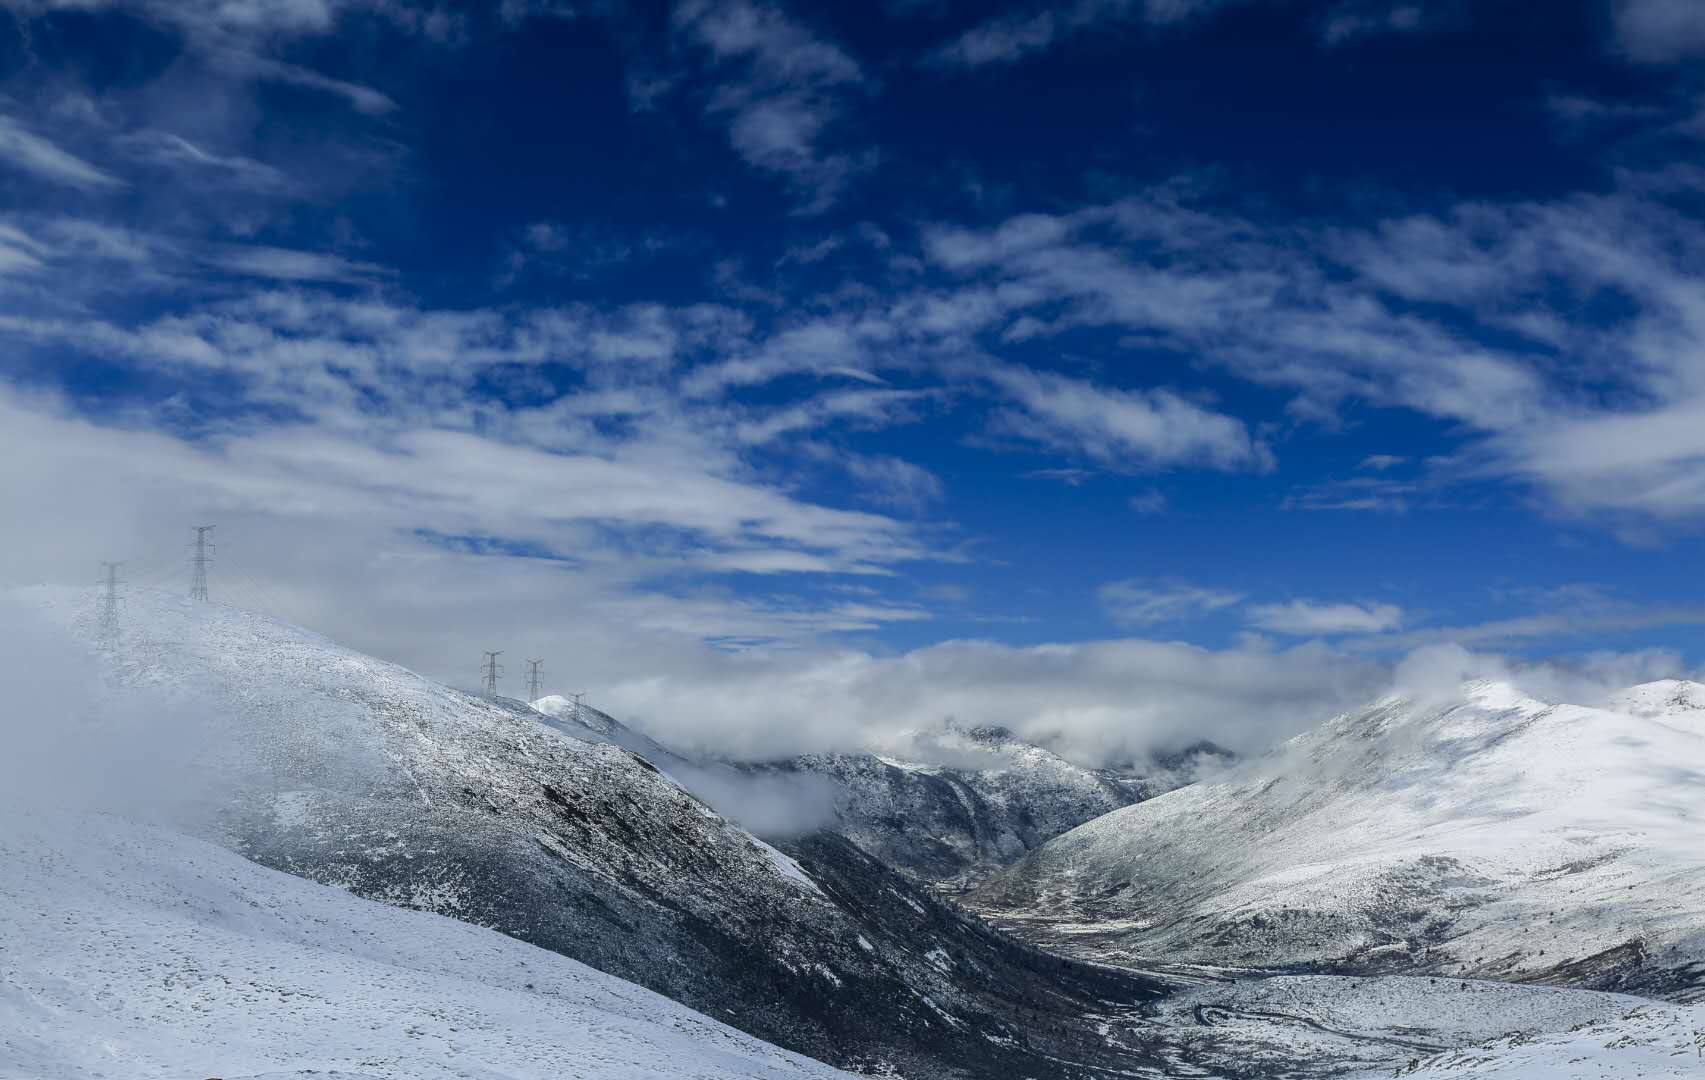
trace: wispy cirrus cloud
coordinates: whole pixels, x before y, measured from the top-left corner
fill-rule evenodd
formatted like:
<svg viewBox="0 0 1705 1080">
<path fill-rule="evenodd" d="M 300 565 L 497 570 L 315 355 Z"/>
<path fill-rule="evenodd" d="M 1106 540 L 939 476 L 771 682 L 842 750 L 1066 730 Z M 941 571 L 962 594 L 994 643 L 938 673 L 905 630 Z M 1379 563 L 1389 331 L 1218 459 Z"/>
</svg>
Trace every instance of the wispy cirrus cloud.
<svg viewBox="0 0 1705 1080">
<path fill-rule="evenodd" d="M 1144 627 L 1189 620 L 1235 607 L 1243 601 L 1243 594 L 1176 581 L 1162 581 L 1134 578 L 1104 584 L 1097 589 L 1096 595 L 1103 608 L 1116 623 L 1125 626 Z"/>
<path fill-rule="evenodd" d="M 750 166 L 780 176 L 805 195 L 802 212 L 818 212 L 832 203 L 849 178 L 868 163 L 868 154 L 826 149 L 832 128 L 853 96 L 873 89 L 873 82 L 847 52 L 815 35 L 778 7 L 748 0 L 723 3 L 689 0 L 676 6 L 671 20 L 674 30 L 708 59 L 710 70 L 718 80 L 703 109 L 726 123 L 730 145 Z"/>
<path fill-rule="evenodd" d="M 0 159 L 12 167 L 54 183 L 86 191 L 112 191 L 126 186 L 124 181 L 65 150 L 49 139 L 22 126 L 13 118 L 0 114 Z"/>
<path fill-rule="evenodd" d="M 391 271 L 379 265 L 350 260 L 334 253 L 288 249 L 261 245 L 225 245 L 209 251 L 202 257 L 208 264 L 236 275 L 295 282 L 320 282 L 361 283 L 388 276 Z"/>
<path fill-rule="evenodd" d="M 1380 633 L 1396 629 L 1404 623 L 1405 613 L 1398 605 L 1384 603 L 1325 603 L 1313 600 L 1297 599 L 1283 603 L 1251 605 L 1246 612 L 1250 624 L 1259 629 L 1295 636 L 1309 637 Z"/>
<path fill-rule="evenodd" d="M 1612 0 L 1612 8 L 1617 44 L 1633 60 L 1648 63 L 1672 63 L 1705 53 L 1705 10 L 1689 0 Z"/>
<path fill-rule="evenodd" d="M 411 4 L 403 0 L 289 0 L 279 3 L 243 2 L 206 4 L 187 0 L 5 0 L 4 6 L 23 18 L 42 19 L 69 12 L 121 11 L 176 32 L 208 67 L 234 79 L 278 82 L 340 97 L 361 113 L 382 114 L 396 109 L 396 102 L 377 88 L 335 77 L 276 56 L 279 43 L 332 34 L 344 19 L 357 16 L 376 18 L 425 37 L 443 40 L 450 35 L 455 19 L 445 8 Z"/>
<path fill-rule="evenodd" d="M 932 62 L 942 66 L 971 68 L 1009 63 L 1058 47 L 1097 31 L 1125 27 L 1169 27 L 1256 0 L 1079 0 L 1069 5 L 996 16 L 966 30 L 931 54 Z M 1337 45 L 1374 35 L 1421 32 L 1461 6 L 1454 0 L 1437 0 L 1429 6 L 1408 0 L 1342 0 L 1318 19 L 1317 33 L 1322 44 Z"/>
<path fill-rule="evenodd" d="M 1130 391 L 1104 387 L 1068 376 L 1005 366 L 988 372 L 988 377 L 1011 406 L 995 413 L 990 426 L 998 434 L 1041 443 L 1071 455 L 1080 455 L 1109 468 L 1132 471 L 1188 465 L 1233 470 L 1269 470 L 1275 466 L 1271 451 L 1252 436 L 1243 421 L 1204 407 L 1165 389 Z"/>
<path fill-rule="evenodd" d="M 947 65 L 970 67 L 1013 62 L 1099 27 L 1124 23 L 1159 25 L 1173 24 L 1209 12 L 1236 0 L 1081 0 L 1063 7 L 999 16 L 974 26 L 935 52 L 936 61 Z"/>
<path fill-rule="evenodd" d="M 115 138 L 115 145 L 134 160 L 192 176 L 197 181 L 265 193 L 288 193 L 296 184 L 284 173 L 275 167 L 239 154 L 219 154 L 173 132 L 156 129 L 142 129 Z"/>
</svg>

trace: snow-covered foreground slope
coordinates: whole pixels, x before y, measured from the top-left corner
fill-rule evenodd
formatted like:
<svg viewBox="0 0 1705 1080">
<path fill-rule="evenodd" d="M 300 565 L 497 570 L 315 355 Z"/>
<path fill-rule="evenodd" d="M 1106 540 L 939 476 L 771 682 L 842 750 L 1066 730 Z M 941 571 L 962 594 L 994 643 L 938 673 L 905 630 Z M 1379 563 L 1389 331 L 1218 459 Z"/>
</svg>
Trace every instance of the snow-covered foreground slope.
<svg viewBox="0 0 1705 1080">
<path fill-rule="evenodd" d="M 1105 1062 L 1111 1054 L 1082 1017 L 1087 1002 L 1143 999 L 1156 993 L 1144 980 L 1039 956 L 943 904 L 836 836 L 801 837 L 786 855 L 718 814 L 641 756 L 510 700 L 463 694 L 266 616 L 140 591 L 128 600 L 124 640 L 108 657 L 116 698 L 151 703 L 143 711 L 113 709 L 81 738 L 111 740 L 113 724 L 131 724 L 133 743 L 157 725 L 164 743 L 193 749 L 193 761 L 173 763 L 194 795 L 218 808 L 210 833 L 257 862 L 375 899 L 485 925 L 650 988 L 776 1044 L 843 1066 L 897 1067 L 910 1078 L 1069 1074 L 1073 1061 Z M 86 594 L 31 593 L 32 602 L 62 624 L 89 635 L 93 613 Z"/>
<path fill-rule="evenodd" d="M 1239 966 L 1369 972 L 1414 971 L 1621 989 L 1687 1000 L 1705 992 L 1705 695 L 1694 684 L 1668 683 L 1636 688 L 1605 709 L 1543 704 L 1500 685 L 1474 685 L 1465 703 L 1427 705 L 1394 698 L 1341 717 L 1215 782 L 1200 783 L 1104 816 L 1054 840 L 973 893 L 973 904 L 1001 924 L 1075 955 L 1140 965 L 1145 957 Z"/>
<path fill-rule="evenodd" d="M 397 909 L 255 865 L 219 847 L 167 830 L 95 815 L 67 818 L 10 816 L 0 831 L 0 1076 L 12 1080 L 337 1077 L 385 1080 L 568 1078 L 832 1078 L 846 1074 L 769 1045 L 647 990 L 508 937 L 431 914 Z"/>
</svg>

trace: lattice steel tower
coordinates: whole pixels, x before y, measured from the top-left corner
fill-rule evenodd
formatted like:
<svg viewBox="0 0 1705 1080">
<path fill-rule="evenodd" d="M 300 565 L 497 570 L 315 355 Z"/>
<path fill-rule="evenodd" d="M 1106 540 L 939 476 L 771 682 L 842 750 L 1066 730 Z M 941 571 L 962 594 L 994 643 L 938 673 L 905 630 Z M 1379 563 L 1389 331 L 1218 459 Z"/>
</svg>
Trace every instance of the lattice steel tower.
<svg viewBox="0 0 1705 1080">
<path fill-rule="evenodd" d="M 493 695 L 497 694 L 498 678 L 503 670 L 497 662 L 497 657 L 501 655 L 501 651 L 488 651 L 483 654 L 486 662 L 482 665 L 482 672 L 484 679 L 486 692 Z"/>
<path fill-rule="evenodd" d="M 110 562 L 104 561 L 100 563 L 105 571 L 101 583 L 104 587 L 101 603 L 99 622 L 99 633 L 103 645 L 110 648 L 117 644 L 119 629 L 119 612 L 120 598 L 118 594 L 118 586 L 125 583 L 116 576 L 123 562 Z"/>
<path fill-rule="evenodd" d="M 542 675 L 541 677 L 542 659 L 527 659 L 528 668 L 529 702 L 538 701 L 541 696 Z"/>
<path fill-rule="evenodd" d="M 215 546 L 207 542 L 207 535 L 214 530 L 217 526 L 207 525 L 193 527 L 196 537 L 193 543 L 192 574 L 190 598 L 206 602 L 209 598 L 207 568 L 211 561 L 211 553 Z"/>
</svg>

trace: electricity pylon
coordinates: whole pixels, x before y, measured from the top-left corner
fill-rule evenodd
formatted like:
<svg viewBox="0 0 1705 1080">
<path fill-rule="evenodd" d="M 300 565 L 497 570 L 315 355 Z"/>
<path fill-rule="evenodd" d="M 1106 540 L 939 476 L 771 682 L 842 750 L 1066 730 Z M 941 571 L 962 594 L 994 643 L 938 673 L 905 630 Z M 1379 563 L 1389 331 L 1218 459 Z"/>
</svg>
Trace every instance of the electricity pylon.
<svg viewBox="0 0 1705 1080">
<path fill-rule="evenodd" d="M 117 577 L 118 569 L 124 562 L 110 562 L 101 562 L 105 572 L 102 581 L 105 590 L 101 600 L 99 631 L 102 642 L 108 648 L 116 646 L 119 632 L 119 613 L 120 598 L 118 594 L 118 586 L 124 583 Z"/>
<path fill-rule="evenodd" d="M 528 666 L 529 702 L 540 700 L 542 680 L 541 672 L 542 666 L 542 659 L 527 659 Z"/>
<path fill-rule="evenodd" d="M 193 527 L 196 537 L 193 546 L 194 553 L 192 557 L 192 579 L 190 593 L 192 599 L 204 601 L 209 600 L 207 568 L 211 560 L 210 553 L 215 547 L 207 542 L 207 535 L 214 530 L 217 526 L 207 525 Z"/>
<path fill-rule="evenodd" d="M 483 654 L 486 660 L 482 668 L 486 692 L 492 695 L 497 695 L 498 678 L 503 670 L 497 662 L 497 657 L 501 655 L 501 651 L 488 651 Z"/>
</svg>

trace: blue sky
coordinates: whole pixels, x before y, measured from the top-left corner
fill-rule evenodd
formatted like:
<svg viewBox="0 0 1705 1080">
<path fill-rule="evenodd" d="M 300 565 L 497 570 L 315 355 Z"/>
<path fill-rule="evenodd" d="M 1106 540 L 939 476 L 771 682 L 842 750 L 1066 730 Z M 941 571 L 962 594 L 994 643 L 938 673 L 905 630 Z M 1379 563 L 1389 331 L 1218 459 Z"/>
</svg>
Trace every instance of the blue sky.
<svg viewBox="0 0 1705 1080">
<path fill-rule="evenodd" d="M 225 594 L 452 681 L 472 682 L 482 648 L 545 658 L 554 677 L 681 742 L 747 754 L 862 744 L 948 717 L 1006 722 L 1086 759 L 1116 760 L 1201 735 L 1251 746 L 1416 673 L 1508 673 L 1570 689 L 1687 670 L 1700 663 L 1705 509 L 1705 77 L 1705 7 L 1682 0 L 1597 0 L 1552 4 L 1131 0 L 997 7 L 944 0 L 812 7 L 752 3 L 423 5 L 397 0 L 0 0 L 0 401 L 10 581 L 85 580 L 98 558 L 128 558 L 172 589 L 188 524 L 219 521 Z"/>
</svg>

